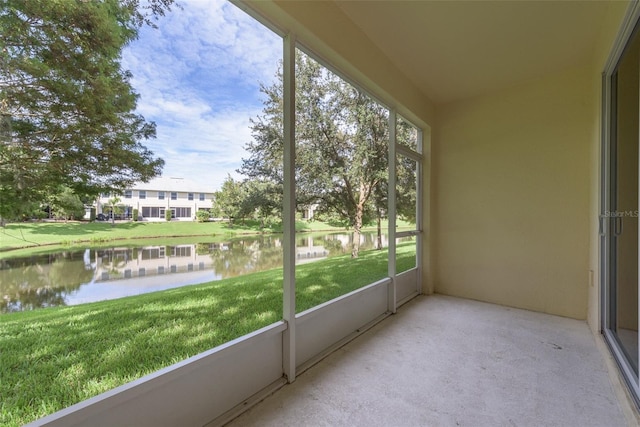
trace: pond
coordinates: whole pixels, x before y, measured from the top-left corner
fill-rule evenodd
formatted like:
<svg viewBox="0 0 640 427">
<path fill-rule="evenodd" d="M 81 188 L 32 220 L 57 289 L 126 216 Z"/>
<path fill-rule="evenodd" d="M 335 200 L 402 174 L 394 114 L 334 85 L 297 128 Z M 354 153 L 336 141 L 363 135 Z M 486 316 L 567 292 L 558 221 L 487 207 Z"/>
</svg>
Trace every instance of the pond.
<svg viewBox="0 0 640 427">
<path fill-rule="evenodd" d="M 278 235 L 235 238 L 216 243 L 199 243 L 195 237 L 191 244 L 92 248 L 88 247 L 81 250 L 64 250 L 51 254 L 20 258 L 11 258 L 0 260 L 0 313 L 30 310 L 49 307 L 74 305 L 129 296 L 228 278 L 274 268 L 282 266 L 282 236 Z M 296 263 L 304 263 L 350 252 L 353 239 L 352 233 L 332 233 L 320 235 L 297 235 L 296 240 Z M 376 233 L 362 233 L 360 250 L 375 248 Z M 383 247 L 388 240 L 383 235 Z"/>
</svg>

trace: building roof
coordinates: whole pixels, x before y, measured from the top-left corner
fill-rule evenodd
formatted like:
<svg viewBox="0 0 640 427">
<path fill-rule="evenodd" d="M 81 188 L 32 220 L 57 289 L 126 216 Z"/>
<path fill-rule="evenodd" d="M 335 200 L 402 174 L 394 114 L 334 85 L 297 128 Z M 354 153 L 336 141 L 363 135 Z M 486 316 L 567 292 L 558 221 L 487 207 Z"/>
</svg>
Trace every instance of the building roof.
<svg viewBox="0 0 640 427">
<path fill-rule="evenodd" d="M 214 193 L 213 183 L 209 186 L 194 182 L 188 179 L 177 177 L 161 177 L 153 179 L 147 183 L 141 182 L 136 183 L 130 188 L 133 190 L 147 190 L 156 191 L 177 192 Z"/>
</svg>

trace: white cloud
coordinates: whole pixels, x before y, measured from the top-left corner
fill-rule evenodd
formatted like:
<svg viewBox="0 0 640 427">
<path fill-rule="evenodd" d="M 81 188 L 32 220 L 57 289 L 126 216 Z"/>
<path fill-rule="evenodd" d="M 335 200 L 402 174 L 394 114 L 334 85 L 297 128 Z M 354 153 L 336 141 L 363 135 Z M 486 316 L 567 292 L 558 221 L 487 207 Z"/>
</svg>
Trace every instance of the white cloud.
<svg viewBox="0 0 640 427">
<path fill-rule="evenodd" d="M 242 148 L 250 139 L 249 119 L 260 113 L 262 107 L 258 83 L 272 84 L 281 57 L 282 45 L 281 39 L 230 3 L 218 1 L 183 1 L 183 10 L 175 9 L 158 22 L 159 29 L 143 28 L 140 39 L 132 43 L 123 54 L 123 66 L 133 72 L 132 85 L 141 96 L 138 105 L 138 110 L 147 119 L 157 122 L 157 139 L 148 141 L 146 145 L 165 160 L 164 176 L 181 176 L 203 184 L 210 183 L 217 189 L 228 173 L 237 178 L 235 171 L 240 166 L 242 157 L 248 157 Z"/>
<path fill-rule="evenodd" d="M 153 149 L 166 160 L 164 175 L 184 177 L 204 184 L 211 185 L 213 189 L 217 189 L 229 173 L 236 179 L 241 177 L 234 171 L 240 167 L 242 158 L 248 156 L 243 147 L 251 138 L 248 119 L 257 115 L 260 111 L 254 110 L 238 110 L 236 111 L 221 111 L 216 114 L 202 115 L 178 115 L 182 120 L 175 125 L 159 126 Z"/>
</svg>

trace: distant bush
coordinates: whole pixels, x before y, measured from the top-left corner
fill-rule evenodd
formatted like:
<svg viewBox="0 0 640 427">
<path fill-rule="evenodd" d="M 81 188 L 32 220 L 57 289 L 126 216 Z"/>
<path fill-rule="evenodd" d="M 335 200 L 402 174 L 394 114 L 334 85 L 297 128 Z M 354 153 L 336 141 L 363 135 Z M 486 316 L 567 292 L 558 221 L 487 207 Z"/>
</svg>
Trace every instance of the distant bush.
<svg viewBox="0 0 640 427">
<path fill-rule="evenodd" d="M 196 213 L 196 218 L 198 222 L 205 222 L 209 221 L 210 216 L 210 212 L 207 210 L 198 210 Z"/>
<path fill-rule="evenodd" d="M 172 211 L 170 209 L 166 209 L 165 212 L 165 220 L 167 221 L 171 221 L 172 217 Z"/>
<path fill-rule="evenodd" d="M 139 213 L 138 209 L 134 208 L 132 214 L 133 222 L 138 221 L 139 217 Z"/>
<path fill-rule="evenodd" d="M 34 219 L 41 220 L 47 217 L 47 212 L 41 209 L 36 209 L 32 214 L 32 216 Z"/>
</svg>

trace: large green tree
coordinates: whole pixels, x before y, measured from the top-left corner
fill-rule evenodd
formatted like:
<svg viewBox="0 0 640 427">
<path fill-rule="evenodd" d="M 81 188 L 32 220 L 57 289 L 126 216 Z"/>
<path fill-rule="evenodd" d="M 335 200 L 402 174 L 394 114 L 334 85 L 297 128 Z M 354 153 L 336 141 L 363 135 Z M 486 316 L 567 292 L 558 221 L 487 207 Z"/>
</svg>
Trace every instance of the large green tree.
<svg viewBox="0 0 640 427">
<path fill-rule="evenodd" d="M 417 178 L 418 166 L 416 161 L 404 156 L 399 155 L 396 160 L 396 204 L 397 214 L 399 218 L 412 223 L 416 223 L 417 204 Z M 414 149 L 417 147 L 418 130 L 404 120 L 398 120 L 396 128 L 396 138 L 399 143 Z"/>
<path fill-rule="evenodd" d="M 281 222 L 282 216 L 282 187 L 278 186 L 271 182 L 254 180 L 248 180 L 243 183 L 244 189 L 244 199 L 242 202 L 242 209 L 246 214 L 257 218 L 260 222 L 260 227 L 263 228 L 268 224 L 272 224 L 276 222 Z"/>
<path fill-rule="evenodd" d="M 384 198 L 374 196 L 376 189 L 382 189 L 387 175 L 389 133 L 388 128 L 388 113 L 385 108 L 305 55 L 298 52 L 296 59 L 296 198 L 299 205 L 318 204 L 318 210 L 341 217 L 354 231 L 352 255 L 357 258 L 362 226 L 371 220 L 380 209 L 375 209 L 375 202 Z M 253 140 L 247 144 L 248 158 L 244 159 L 240 172 L 251 178 L 282 185 L 282 151 L 283 147 L 282 122 L 282 79 L 278 78 L 272 86 L 261 88 L 265 96 L 263 114 L 252 121 Z"/>
<path fill-rule="evenodd" d="M 220 212 L 223 217 L 227 217 L 232 225 L 235 219 L 245 218 L 247 214 L 245 210 L 246 206 L 246 192 L 243 183 L 235 180 L 229 175 L 228 175 L 221 187 L 221 189 L 214 194 L 214 207 L 216 211 Z"/>
<path fill-rule="evenodd" d="M 56 217 L 66 219 L 82 219 L 85 212 L 83 203 L 78 196 L 69 188 L 64 187 L 59 189 L 49 200 L 49 204 L 50 208 Z"/>
<path fill-rule="evenodd" d="M 151 24 L 171 7 L 173 0 L 56 0 L 43 1 L 23 0 L 0 0 L 0 156 L 0 218 L 16 217 L 29 202 L 52 193 L 62 184 L 80 195 L 121 189 L 139 180 L 147 181 L 160 173 L 164 162 L 143 145 L 143 141 L 155 137 L 155 124 L 135 112 L 138 96 L 130 84 L 131 73 L 121 67 L 121 52 L 126 45 L 136 38 L 141 25 Z"/>
</svg>

